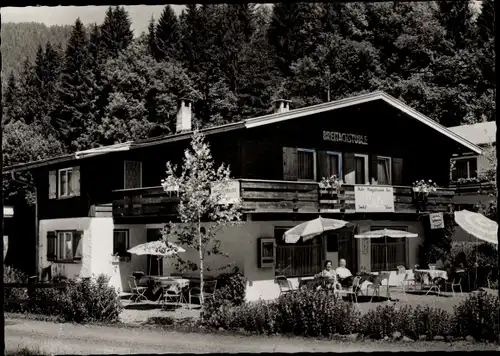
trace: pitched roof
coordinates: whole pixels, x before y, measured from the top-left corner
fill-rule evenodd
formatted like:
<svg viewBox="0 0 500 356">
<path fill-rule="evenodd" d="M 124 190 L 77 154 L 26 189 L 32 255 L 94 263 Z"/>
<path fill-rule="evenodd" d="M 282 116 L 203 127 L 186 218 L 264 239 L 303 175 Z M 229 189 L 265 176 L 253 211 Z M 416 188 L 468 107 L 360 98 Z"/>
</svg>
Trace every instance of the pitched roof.
<svg viewBox="0 0 500 356">
<path fill-rule="evenodd" d="M 315 114 L 340 109 L 346 107 L 354 106 L 369 102 L 380 100 L 385 102 L 416 120 L 439 132 L 467 148 L 476 153 L 481 154 L 482 150 L 477 145 L 408 106 L 401 101 L 389 95 L 382 91 L 376 91 L 371 93 L 363 94 L 339 100 L 301 108 L 280 113 L 271 114 L 243 120 L 239 122 L 203 129 L 201 131 L 207 134 L 243 129 L 247 129 Z M 6 167 L 6 171 L 18 171 L 66 161 L 89 157 L 98 154 L 104 154 L 113 152 L 139 148 L 187 139 L 191 136 L 191 132 L 187 132 L 177 134 L 153 138 L 109 146 L 104 146 L 100 148 L 54 158 Z"/>
<path fill-rule="evenodd" d="M 476 145 L 483 145 L 497 142 L 496 141 L 496 129 L 497 129 L 495 121 L 490 121 L 488 122 L 483 122 L 469 125 L 465 125 L 450 127 L 448 129 L 456 134 L 457 134 Z"/>
</svg>

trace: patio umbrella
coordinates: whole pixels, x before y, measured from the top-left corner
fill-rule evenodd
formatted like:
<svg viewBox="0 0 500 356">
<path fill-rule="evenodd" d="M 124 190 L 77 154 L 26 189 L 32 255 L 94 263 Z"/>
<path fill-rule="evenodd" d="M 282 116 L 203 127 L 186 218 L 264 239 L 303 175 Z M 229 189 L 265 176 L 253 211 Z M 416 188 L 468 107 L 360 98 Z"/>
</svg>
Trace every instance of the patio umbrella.
<svg viewBox="0 0 500 356">
<path fill-rule="evenodd" d="M 166 243 L 162 240 L 156 240 L 158 241 L 153 241 L 134 246 L 134 247 L 128 250 L 129 253 L 139 255 L 153 255 L 158 257 L 158 259 L 164 257 L 168 257 L 173 256 L 180 252 L 185 252 L 185 249 L 172 243 L 168 242 Z M 151 259 L 150 261 L 150 270 L 151 268 Z M 158 265 L 158 270 L 160 269 Z"/>
<path fill-rule="evenodd" d="M 316 219 L 302 223 L 288 230 L 284 234 L 284 238 L 286 243 L 295 243 L 302 238 L 304 242 L 316 236 L 321 234 L 326 231 L 336 230 L 345 226 L 349 223 L 345 221 L 333 219 L 323 218 L 321 216 Z"/>
<path fill-rule="evenodd" d="M 378 230 L 368 231 L 361 234 L 356 234 L 354 238 L 384 238 L 385 250 L 385 256 L 386 270 L 388 270 L 387 246 L 387 237 L 396 238 L 411 238 L 418 237 L 418 234 L 400 230 L 382 229 Z"/>
<path fill-rule="evenodd" d="M 467 210 L 461 210 L 454 213 L 455 220 L 458 225 L 466 232 L 480 240 L 494 244 L 498 246 L 498 239 L 497 235 L 498 227 L 498 223 L 490 219 L 479 213 L 472 212 Z"/>
<path fill-rule="evenodd" d="M 466 210 L 462 210 L 454 212 L 455 221 L 464 231 L 478 239 L 498 246 L 498 239 L 497 235 L 498 227 L 498 223 L 490 219 L 479 213 L 473 212 Z M 477 250 L 478 246 L 476 244 L 476 265 L 477 263 L 477 256 L 478 252 Z M 478 268 L 475 269 L 476 281 L 477 281 Z"/>
</svg>

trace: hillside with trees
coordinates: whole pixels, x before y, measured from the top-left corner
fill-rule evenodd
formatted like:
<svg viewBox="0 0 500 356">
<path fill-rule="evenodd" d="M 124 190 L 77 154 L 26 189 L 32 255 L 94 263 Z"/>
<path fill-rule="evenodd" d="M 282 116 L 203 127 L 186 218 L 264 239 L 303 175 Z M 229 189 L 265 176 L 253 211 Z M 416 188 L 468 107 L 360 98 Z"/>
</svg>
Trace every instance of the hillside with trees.
<svg viewBox="0 0 500 356">
<path fill-rule="evenodd" d="M 3 98 L 3 158 L 6 166 L 58 154 L 129 140 L 171 134 L 175 126 L 176 100 L 181 97 L 193 98 L 194 122 L 199 127 L 223 124 L 268 113 L 271 100 L 280 97 L 292 100 L 292 109 L 381 89 L 445 126 L 495 120 L 495 91 L 494 0 L 484 0 L 479 16 L 474 17 L 468 0 L 458 0 L 451 2 L 282 3 L 269 7 L 250 4 L 187 5 L 181 15 L 177 17 L 168 4 L 159 19 L 151 19 L 148 31 L 137 39 L 133 38 L 130 19 L 123 7 L 110 7 L 102 24 L 86 27 L 77 19 L 73 27 L 51 30 L 40 24 L 40 31 L 47 34 L 32 36 L 18 30 L 16 42 L 24 46 L 11 51 L 25 56 L 4 53 L 13 42 L 3 42 L 5 29 L 2 25 L 2 53 L 8 69 Z M 4 186 L 4 191 L 15 195 L 15 189 Z"/>
</svg>

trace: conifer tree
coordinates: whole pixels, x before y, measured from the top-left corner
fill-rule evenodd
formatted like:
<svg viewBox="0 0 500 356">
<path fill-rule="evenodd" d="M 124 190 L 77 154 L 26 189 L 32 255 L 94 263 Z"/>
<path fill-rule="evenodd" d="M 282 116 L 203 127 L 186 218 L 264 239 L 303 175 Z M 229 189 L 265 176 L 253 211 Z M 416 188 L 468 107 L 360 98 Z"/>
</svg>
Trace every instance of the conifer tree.
<svg viewBox="0 0 500 356">
<path fill-rule="evenodd" d="M 133 41 L 133 32 L 131 29 L 131 21 L 129 16 L 124 7 L 116 6 L 110 6 L 106 12 L 104 21 L 100 28 L 101 34 L 101 49 L 103 53 L 103 58 L 110 58 L 108 57 L 116 58 L 120 52 L 126 49 Z"/>
<path fill-rule="evenodd" d="M 157 52 L 157 59 L 175 58 L 178 57 L 179 44 L 180 38 L 180 32 L 179 21 L 172 8 L 170 5 L 166 5 L 159 18 L 155 33 Z"/>
</svg>

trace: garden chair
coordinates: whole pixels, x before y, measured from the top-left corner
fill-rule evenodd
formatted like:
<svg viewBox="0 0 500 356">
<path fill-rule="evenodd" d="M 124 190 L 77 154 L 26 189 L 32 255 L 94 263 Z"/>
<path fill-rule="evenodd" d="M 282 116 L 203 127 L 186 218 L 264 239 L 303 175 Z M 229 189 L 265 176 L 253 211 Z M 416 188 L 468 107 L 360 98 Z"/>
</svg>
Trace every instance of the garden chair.
<svg viewBox="0 0 500 356">
<path fill-rule="evenodd" d="M 182 291 L 178 286 L 177 284 L 172 284 L 166 286 L 162 288 L 162 294 L 161 298 L 163 301 L 162 305 L 162 309 L 166 306 L 164 305 L 170 301 L 171 301 L 175 302 L 174 306 L 176 307 L 180 304 L 182 297 Z"/>
<path fill-rule="evenodd" d="M 406 285 L 409 288 L 412 282 L 415 290 L 415 277 L 411 278 L 408 277 L 408 271 L 407 271 L 405 266 L 401 265 L 399 265 L 398 267 L 397 265 L 398 280 L 401 286 L 403 293 L 407 292 L 406 291 Z"/>
<path fill-rule="evenodd" d="M 358 276 L 354 278 L 352 286 L 345 289 L 340 286 L 340 284 L 335 284 L 334 289 L 335 287 L 335 294 L 341 296 L 344 294 L 347 296 L 353 296 L 353 298 L 357 306 L 359 306 L 357 299 L 357 295 L 360 285 L 361 276 Z"/>
<path fill-rule="evenodd" d="M 441 279 L 440 277 L 432 278 L 428 277 L 431 281 L 430 287 L 425 295 L 428 295 L 430 291 L 435 290 L 437 291 L 438 296 L 439 296 L 441 291 L 441 287 L 440 283 Z"/>
<path fill-rule="evenodd" d="M 373 288 L 372 296 L 370 300 L 371 303 L 376 292 L 377 296 L 380 296 L 380 287 L 381 287 L 384 280 L 389 278 L 389 274 L 387 273 L 379 273 L 375 278 L 372 284 L 368 284 L 366 288 L 366 292 L 368 296 L 368 292 L 369 288 Z"/>
<path fill-rule="evenodd" d="M 445 285 L 445 291 L 447 290 L 448 284 L 449 286 L 450 284 L 452 292 L 454 298 L 455 297 L 455 293 L 454 288 L 459 286 L 460 294 L 463 295 L 462 288 L 462 281 L 463 277 L 464 277 L 462 273 L 457 273 L 454 277 L 451 282 L 447 281 Z"/>
<path fill-rule="evenodd" d="M 127 278 L 128 284 L 130 289 L 132 293 L 131 299 L 135 302 L 139 301 L 139 300 L 143 299 L 147 301 L 148 300 L 145 294 L 147 290 L 147 287 L 138 286 L 136 278 L 132 276 L 128 277 Z"/>
<path fill-rule="evenodd" d="M 291 283 L 287 278 L 288 277 L 284 276 L 280 275 L 282 276 L 276 276 L 275 279 L 279 287 L 280 291 L 280 296 L 283 294 L 289 293 L 294 291 L 293 287 Z"/>
<path fill-rule="evenodd" d="M 217 280 L 212 280 L 214 281 L 208 281 L 204 282 L 203 291 L 201 291 L 200 287 L 194 287 L 190 289 L 188 293 L 189 293 L 188 297 L 189 301 L 189 309 L 191 309 L 191 301 L 193 297 L 199 299 L 197 300 L 201 300 L 201 296 L 203 295 L 203 299 L 205 300 L 209 299 L 213 299 L 216 289 L 217 284 Z"/>
</svg>

